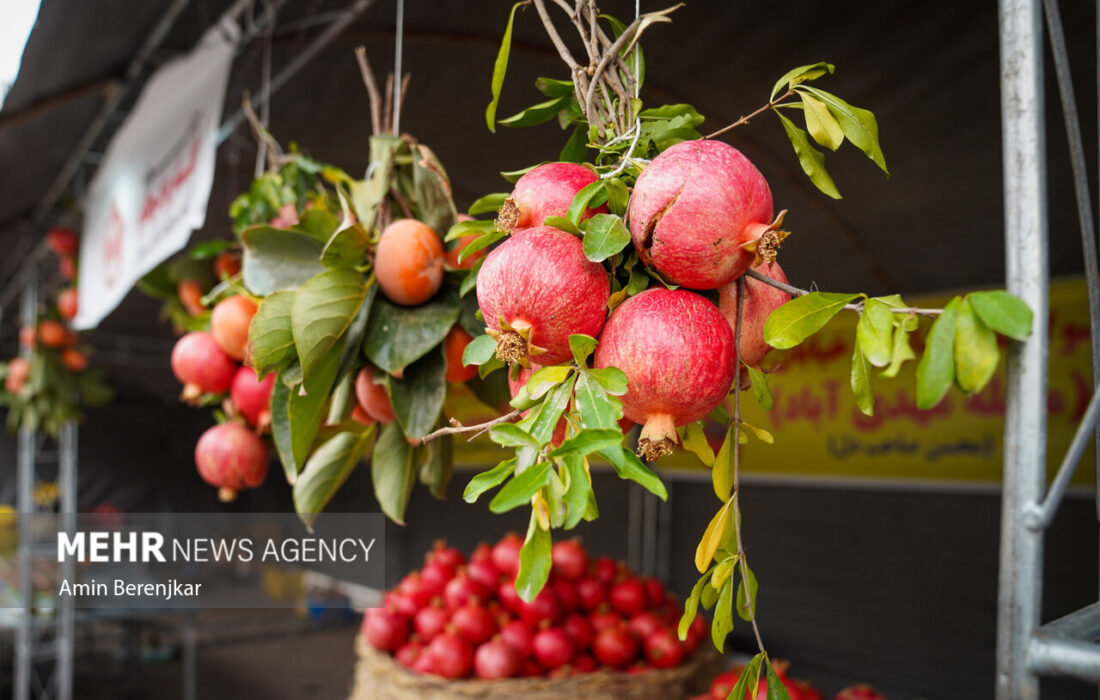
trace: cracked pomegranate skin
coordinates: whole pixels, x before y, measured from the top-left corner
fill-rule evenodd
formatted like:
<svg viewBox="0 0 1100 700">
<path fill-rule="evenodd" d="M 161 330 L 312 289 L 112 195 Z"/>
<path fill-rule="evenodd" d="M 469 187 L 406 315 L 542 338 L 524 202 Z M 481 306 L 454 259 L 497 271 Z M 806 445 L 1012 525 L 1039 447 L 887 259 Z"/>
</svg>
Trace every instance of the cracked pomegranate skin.
<svg viewBox="0 0 1100 700">
<path fill-rule="evenodd" d="M 757 168 L 738 150 L 720 141 L 696 140 L 677 143 L 655 158 L 639 176 L 630 199 L 628 217 L 634 246 L 643 261 L 657 270 L 665 280 L 692 289 L 705 290 L 718 288 L 739 276 L 752 264 L 754 254 L 739 247 L 758 238 L 773 220 L 773 203 L 769 186 Z"/>
<path fill-rule="evenodd" d="M 518 180 L 511 197 L 518 208 L 518 218 L 514 228 L 519 229 L 542 225 L 547 217 L 554 216 L 565 217 L 577 192 L 597 180 L 596 173 L 581 165 L 572 163 L 554 162 L 536 167 Z M 607 207 L 587 208 L 580 220 L 586 220 L 597 213 L 607 213 Z"/>
<path fill-rule="evenodd" d="M 703 418 L 725 397 L 733 382 L 733 334 L 727 322 L 715 306 L 703 297 L 688 291 L 653 288 L 627 299 L 610 316 L 599 340 L 594 365 L 599 368 L 613 366 L 623 371 L 628 377 L 628 391 L 622 398 L 625 416 L 634 422 L 655 427 L 671 418 L 671 423 L 678 426 Z"/>
<path fill-rule="evenodd" d="M 527 324 L 531 327 L 530 343 L 547 351 L 531 357 L 532 361 L 542 365 L 558 364 L 572 357 L 568 342 L 569 334 L 580 333 L 596 337 L 604 323 L 610 290 L 608 277 L 602 266 L 585 259 L 581 239 L 556 228 L 542 226 L 518 231 L 488 255 L 478 275 L 477 300 L 488 328 L 500 331 L 500 318 L 512 326 Z"/>
</svg>

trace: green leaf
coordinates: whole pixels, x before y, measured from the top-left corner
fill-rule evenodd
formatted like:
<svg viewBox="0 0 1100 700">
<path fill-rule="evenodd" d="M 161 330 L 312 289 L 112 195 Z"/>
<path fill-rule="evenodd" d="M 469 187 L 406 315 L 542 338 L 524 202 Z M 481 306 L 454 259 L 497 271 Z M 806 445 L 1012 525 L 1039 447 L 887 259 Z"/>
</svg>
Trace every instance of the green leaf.
<svg viewBox="0 0 1100 700">
<path fill-rule="evenodd" d="M 967 297 L 967 301 L 979 319 L 996 332 L 1019 341 L 1025 341 L 1032 331 L 1033 314 L 1030 308 L 1019 298 L 1003 290 L 972 292 Z"/>
<path fill-rule="evenodd" d="M 195 260 L 204 260 L 213 258 L 224 251 L 232 248 L 234 244 L 232 240 L 218 239 L 214 239 L 201 242 L 192 247 L 189 252 L 190 257 Z"/>
<path fill-rule="evenodd" d="M 339 343 L 336 348 L 325 356 L 315 369 L 310 380 L 311 387 L 299 385 L 292 387 L 288 404 L 288 415 L 291 446 L 295 464 L 303 465 L 317 435 L 325 415 L 323 408 L 334 386 L 342 347 Z M 285 373 L 298 365 L 292 365 Z"/>
<path fill-rule="evenodd" d="M 668 496 L 666 487 L 657 475 L 638 458 L 632 450 L 625 448 L 611 448 L 599 451 L 599 454 L 610 462 L 620 479 L 633 481 L 661 499 L 667 501 Z"/>
<path fill-rule="evenodd" d="M 919 409 L 924 410 L 930 409 L 940 402 L 954 381 L 955 376 L 954 361 L 954 349 L 956 321 L 961 298 L 957 297 L 950 301 L 932 325 L 927 337 L 924 352 L 917 369 L 917 404 Z"/>
<path fill-rule="evenodd" d="M 357 314 L 366 294 L 366 288 L 361 274 L 352 269 L 336 269 L 323 272 L 304 283 L 294 296 L 291 305 L 291 321 L 294 339 L 307 388 L 315 368 L 341 338 Z"/>
<path fill-rule="evenodd" d="M 549 483 L 551 464 L 547 462 L 542 462 L 514 475 L 508 483 L 504 485 L 490 503 L 489 507 L 491 511 L 498 514 L 509 511 L 521 505 L 527 504 L 538 490 Z"/>
<path fill-rule="evenodd" d="M 563 217 L 557 216 L 548 216 L 544 221 L 544 225 L 554 227 L 580 237 L 582 235 L 580 229 L 569 220 Z"/>
<path fill-rule="evenodd" d="M 423 456 L 419 471 L 419 479 L 421 483 L 428 487 L 433 497 L 439 500 L 446 500 L 447 488 L 454 473 L 453 450 L 453 437 L 448 435 L 424 444 L 422 448 Z"/>
<path fill-rule="evenodd" d="M 530 412 L 520 423 L 541 445 L 550 441 L 563 412 L 568 405 L 575 383 L 575 377 L 571 377 L 549 392 L 543 401 Z"/>
<path fill-rule="evenodd" d="M 313 208 L 303 213 L 298 223 L 292 226 L 292 230 L 300 231 L 310 235 L 324 242 L 329 240 L 337 230 L 340 222 L 333 213 L 325 209 Z"/>
<path fill-rule="evenodd" d="M 682 433 L 682 444 L 683 448 L 697 456 L 704 466 L 713 467 L 715 463 L 715 455 L 707 439 L 702 421 L 695 421 L 684 426 Z"/>
<path fill-rule="evenodd" d="M 443 293 L 423 305 L 411 308 L 399 306 L 383 298 L 375 299 L 369 321 L 363 347 L 366 355 L 374 364 L 391 374 L 397 373 L 426 354 L 441 343 L 457 319 L 461 311 L 460 299 L 452 293 Z"/>
<path fill-rule="evenodd" d="M 765 657 L 764 652 L 760 652 L 753 658 L 742 672 L 728 697 L 737 700 L 748 697 L 755 698 L 756 690 L 758 688 L 760 667 Z"/>
<path fill-rule="evenodd" d="M 484 196 L 474 201 L 466 212 L 471 216 L 475 216 L 490 213 L 497 213 L 503 205 L 506 199 L 510 196 L 509 193 L 493 193 Z"/>
<path fill-rule="evenodd" d="M 491 83 L 491 100 L 486 109 L 486 122 L 490 131 L 495 133 L 495 118 L 509 58 L 512 36 L 513 24 L 516 12 L 525 2 L 518 2 L 512 7 L 495 63 Z"/>
<path fill-rule="evenodd" d="M 618 429 L 583 429 L 576 435 L 567 439 L 557 448 L 550 452 L 550 458 L 568 458 L 576 456 L 586 456 L 594 452 L 621 446 L 623 435 Z"/>
<path fill-rule="evenodd" d="M 617 396 L 623 395 L 627 392 L 628 384 L 628 379 L 625 373 L 614 367 L 603 368 L 586 370 L 586 374 L 598 383 L 609 394 Z"/>
<path fill-rule="evenodd" d="M 474 503 L 482 493 L 499 485 L 514 472 L 517 462 L 516 458 L 512 457 L 499 463 L 493 468 L 478 474 L 471 479 L 464 492 L 463 497 L 467 503 Z"/>
<path fill-rule="evenodd" d="M 712 484 L 716 495 L 721 501 L 725 502 L 729 500 L 732 491 L 734 471 L 734 459 L 736 454 L 735 443 L 736 424 L 731 421 L 728 426 L 721 446 L 715 458 L 712 474 Z"/>
<path fill-rule="evenodd" d="M 364 264 L 366 252 L 370 244 L 370 238 L 360 225 L 352 225 L 335 232 L 327 242 L 322 252 L 321 261 L 324 266 L 330 268 L 355 268 Z"/>
<path fill-rule="evenodd" d="M 536 88 L 544 95 L 548 97 L 561 97 L 574 94 L 574 86 L 571 80 L 561 80 L 544 77 L 536 78 L 535 84 Z"/>
<path fill-rule="evenodd" d="M 271 409 L 272 437 L 278 455 L 283 466 L 288 483 L 292 484 L 296 481 L 299 471 L 298 461 L 294 457 L 292 435 L 289 414 L 289 406 L 291 395 L 291 391 L 282 380 L 278 379 L 273 386 L 270 402 Z"/>
<path fill-rule="evenodd" d="M 569 345 L 574 358 L 578 366 L 582 368 L 586 367 L 587 359 L 595 349 L 597 345 L 597 340 L 591 336 L 577 333 L 569 335 Z"/>
<path fill-rule="evenodd" d="M 496 342 L 493 338 L 486 334 L 475 337 L 464 349 L 462 359 L 463 366 L 481 365 L 491 360 L 495 356 Z"/>
<path fill-rule="evenodd" d="M 586 513 L 589 500 L 593 495 L 592 489 L 588 474 L 585 468 L 585 459 L 581 457 L 572 457 L 564 461 L 566 472 L 568 476 L 568 486 L 563 499 L 567 509 L 567 517 L 564 524 L 565 529 L 572 529 L 583 519 Z"/>
<path fill-rule="evenodd" d="M 750 621 L 755 614 L 758 585 L 755 575 L 752 570 L 748 565 L 746 560 L 742 562 L 747 579 L 743 578 L 739 583 L 737 590 L 736 603 L 738 615 L 745 621 Z"/>
<path fill-rule="evenodd" d="M 443 351 L 437 350 L 427 354 L 406 368 L 401 379 L 386 375 L 388 389 L 396 418 L 406 436 L 415 439 L 420 439 L 433 430 L 440 416 L 447 391 L 446 376 L 446 362 Z"/>
<path fill-rule="evenodd" d="M 525 387 L 528 395 L 532 399 L 539 399 L 550 390 L 568 378 L 574 369 L 566 365 L 555 365 L 541 368 L 532 373 Z"/>
<path fill-rule="evenodd" d="M 825 167 L 824 156 L 810 144 L 806 132 L 799 128 L 788 118 L 777 110 L 773 110 L 779 118 L 800 162 L 801 167 L 816 187 L 824 193 L 835 199 L 842 198 L 834 182 Z"/>
<path fill-rule="evenodd" d="M 604 181 L 608 200 L 607 204 L 611 213 L 620 217 L 625 216 L 627 209 L 629 198 L 629 190 L 621 178 L 617 177 L 613 177 Z"/>
<path fill-rule="evenodd" d="M 413 465 L 414 450 L 408 442 L 399 425 L 395 422 L 385 426 L 382 430 L 371 460 L 372 478 L 375 496 L 383 512 L 396 523 L 403 525 L 405 512 L 416 480 L 417 471 Z"/>
<path fill-rule="evenodd" d="M 766 671 L 767 691 L 766 700 L 790 700 L 790 696 L 786 687 L 773 669 L 770 660 L 767 660 L 766 667 Z"/>
<path fill-rule="evenodd" d="M 777 97 L 785 84 L 791 88 L 800 83 L 816 79 L 826 74 L 832 74 L 835 69 L 834 65 L 824 62 L 801 66 L 793 69 L 787 73 L 776 82 L 770 96 L 769 101 L 773 101 Z"/>
<path fill-rule="evenodd" d="M 502 231 L 491 231 L 491 232 L 481 235 L 464 245 L 458 254 L 457 259 L 459 263 L 463 263 L 473 254 L 484 249 L 507 236 L 509 233 Z"/>
<path fill-rule="evenodd" d="M 337 374 L 338 380 L 349 375 L 360 363 L 361 349 L 374 299 L 378 293 L 378 285 L 370 282 L 366 289 L 364 298 L 356 314 L 344 335 L 344 343 L 339 362 Z"/>
<path fill-rule="evenodd" d="M 708 581 L 710 570 L 709 568 L 700 579 L 695 584 L 689 596 L 684 603 L 684 611 L 678 625 L 678 636 L 681 641 L 685 641 L 690 626 L 697 614 L 699 604 L 702 591 Z"/>
<path fill-rule="evenodd" d="M 731 555 L 720 562 L 716 565 L 710 578 L 710 582 L 711 586 L 719 589 L 731 578 L 739 561 L 738 555 Z"/>
<path fill-rule="evenodd" d="M 705 531 L 697 547 L 694 561 L 698 571 L 703 572 L 707 570 L 730 523 L 730 509 L 732 502 L 732 498 L 724 504 L 712 518 Z"/>
<path fill-rule="evenodd" d="M 296 358 L 297 352 L 294 342 L 291 320 L 291 309 L 295 292 L 276 292 L 263 299 L 250 324 L 249 331 L 250 357 L 253 365 L 259 375 L 263 376 L 272 371 L 280 371 L 288 365 Z"/>
<path fill-rule="evenodd" d="M 587 156 L 587 136 L 585 128 L 579 124 L 574 129 L 566 143 L 563 147 L 559 154 L 559 161 L 573 163 L 584 163 Z"/>
<path fill-rule="evenodd" d="M 857 340 L 866 359 L 873 365 L 877 367 L 885 367 L 890 361 L 892 356 L 893 344 L 892 336 L 894 323 L 893 313 L 888 305 L 874 298 L 866 301 L 857 326 Z"/>
<path fill-rule="evenodd" d="M 774 438 L 770 432 L 762 428 L 757 427 L 742 421 L 741 426 L 751 433 L 759 440 L 767 444 L 774 444 Z"/>
<path fill-rule="evenodd" d="M 528 433 L 514 424 L 508 423 L 503 423 L 492 428 L 489 433 L 489 436 L 492 441 L 504 447 L 532 447 L 537 448 L 541 445 Z"/>
<path fill-rule="evenodd" d="M 763 409 L 770 411 L 773 405 L 773 399 L 768 382 L 767 375 L 762 371 L 754 367 L 746 366 L 751 380 L 752 390 L 758 402 Z"/>
<path fill-rule="evenodd" d="M 623 250 L 631 242 L 631 235 L 620 217 L 612 214 L 597 214 L 582 224 L 584 232 L 583 247 L 586 258 L 593 262 L 601 262 Z"/>
<path fill-rule="evenodd" d="M 516 591 L 524 601 L 531 602 L 543 588 L 548 580 L 552 564 L 551 552 L 552 544 L 550 532 L 541 527 L 535 514 L 532 513 L 528 532 L 523 546 L 520 551 L 520 565 L 515 584 Z"/>
<path fill-rule="evenodd" d="M 872 111 L 854 107 L 835 95 L 810 86 L 804 86 L 799 90 L 805 90 L 827 105 L 830 111 L 836 118 L 845 136 L 887 174 L 889 174 L 880 145 L 877 121 Z"/>
<path fill-rule="evenodd" d="M 874 397 L 871 385 L 871 373 L 870 366 L 864 355 L 862 344 L 858 339 L 854 344 L 854 349 L 850 379 L 851 386 L 854 393 L 857 405 L 861 412 L 869 416 L 873 415 L 874 403 Z"/>
<path fill-rule="evenodd" d="M 712 643 L 719 652 L 723 652 L 726 639 L 733 628 L 732 611 L 732 602 L 733 580 L 727 580 L 721 589 L 717 602 L 711 628 Z"/>
<path fill-rule="evenodd" d="M 536 104 L 508 117 L 499 120 L 498 124 L 510 127 L 524 127 L 542 124 L 552 120 L 566 105 L 570 97 L 558 97 Z"/>
<path fill-rule="evenodd" d="M 776 349 L 788 349 L 796 346 L 818 331 L 848 304 L 861 295 L 857 294 L 814 292 L 791 300 L 773 312 L 764 324 L 764 338 L 767 343 Z"/>
<path fill-rule="evenodd" d="M 263 297 L 280 290 L 293 290 L 325 269 L 319 260 L 324 248 L 324 242 L 306 233 L 281 230 L 265 225 L 247 228 L 242 234 L 244 253 L 242 265 L 243 282 L 252 293 Z"/>
<path fill-rule="evenodd" d="M 583 216 L 588 209 L 589 204 L 596 195 L 604 190 L 605 184 L 603 180 L 597 179 L 597 180 L 583 187 L 574 197 L 569 207 L 566 218 L 575 226 L 579 225 Z"/>
<path fill-rule="evenodd" d="M 916 356 L 911 347 L 908 338 L 910 330 L 906 323 L 902 321 L 895 330 L 890 365 L 882 372 L 882 376 L 888 378 L 895 378 L 904 362 L 915 358 Z M 912 317 L 915 328 L 916 317 Z"/>
<path fill-rule="evenodd" d="M 474 264 L 468 272 L 459 287 L 459 293 L 462 298 L 466 299 L 469 292 L 473 290 L 476 286 L 478 272 L 484 262 L 484 258 L 479 258 Z"/>
<path fill-rule="evenodd" d="M 359 432 L 341 432 L 319 446 L 310 457 L 293 486 L 293 495 L 296 511 L 307 526 L 311 527 L 317 517 L 368 451 L 374 436 L 374 425 Z"/>
<path fill-rule="evenodd" d="M 964 298 L 959 306 L 956 320 L 954 349 L 955 361 L 955 381 L 964 392 L 971 394 L 980 392 L 988 383 L 996 371 L 1000 356 L 995 334 L 975 313 L 970 305 L 969 300 Z"/>
<path fill-rule="evenodd" d="M 412 150 L 412 192 L 417 218 L 438 234 L 447 231 L 456 221 L 457 213 L 451 195 L 452 190 L 450 182 L 440 161 L 429 147 L 421 143 L 416 143 Z"/>
<path fill-rule="evenodd" d="M 805 93 L 801 93 L 801 97 L 807 130 L 812 138 L 819 144 L 834 151 L 842 144 L 844 137 L 843 131 L 835 118 L 823 102 Z"/>
<path fill-rule="evenodd" d="M 622 417 L 622 410 L 621 401 L 610 398 L 602 386 L 590 376 L 589 371 L 582 371 L 577 379 L 575 387 L 575 402 L 581 418 L 583 428 L 618 429 L 618 422 Z"/>
</svg>

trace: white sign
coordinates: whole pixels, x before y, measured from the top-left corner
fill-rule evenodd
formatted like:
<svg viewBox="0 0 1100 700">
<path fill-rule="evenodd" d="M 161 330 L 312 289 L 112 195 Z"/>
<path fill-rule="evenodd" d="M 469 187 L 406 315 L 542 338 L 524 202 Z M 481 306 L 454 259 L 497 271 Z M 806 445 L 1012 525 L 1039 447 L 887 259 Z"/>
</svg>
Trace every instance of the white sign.
<svg viewBox="0 0 1100 700">
<path fill-rule="evenodd" d="M 225 90 L 239 32 L 232 20 L 226 20 L 207 32 L 192 52 L 163 66 L 149 80 L 130 115 L 114 137 L 89 189 L 80 252 L 79 311 L 72 325 L 78 329 L 93 328 L 118 305 L 141 276 L 186 245 L 192 231 L 202 227 L 214 176 L 217 136 Z"/>
</svg>

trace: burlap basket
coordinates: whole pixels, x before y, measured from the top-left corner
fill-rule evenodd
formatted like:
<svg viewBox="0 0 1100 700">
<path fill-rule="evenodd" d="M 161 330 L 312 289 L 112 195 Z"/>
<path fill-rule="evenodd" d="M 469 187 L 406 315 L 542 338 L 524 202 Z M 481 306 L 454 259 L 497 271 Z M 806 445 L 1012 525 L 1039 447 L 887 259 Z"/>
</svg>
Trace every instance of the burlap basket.
<svg viewBox="0 0 1100 700">
<path fill-rule="evenodd" d="M 435 677 L 414 673 L 397 664 L 393 658 L 374 649 L 359 636 L 356 643 L 359 659 L 350 700 L 460 700 L 470 698 L 493 700 L 512 698 L 527 700 L 681 700 L 703 691 L 712 678 L 722 670 L 722 658 L 706 643 L 685 663 L 673 669 L 653 670 L 638 674 L 603 671 L 561 678 L 527 678 L 487 681 L 483 680 L 448 681 Z"/>
</svg>

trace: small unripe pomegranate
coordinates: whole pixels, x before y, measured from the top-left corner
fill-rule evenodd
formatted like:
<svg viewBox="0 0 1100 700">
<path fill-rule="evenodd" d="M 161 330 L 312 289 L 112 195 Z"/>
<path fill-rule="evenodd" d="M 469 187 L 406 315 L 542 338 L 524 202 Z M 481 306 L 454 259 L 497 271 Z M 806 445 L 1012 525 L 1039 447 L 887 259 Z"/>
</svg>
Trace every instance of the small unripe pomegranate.
<svg viewBox="0 0 1100 700">
<path fill-rule="evenodd" d="M 399 219 L 387 226 L 381 235 L 376 249 L 374 262 L 376 278 L 380 288 L 387 298 L 400 305 L 413 306 L 424 303 L 436 293 L 442 284 L 444 250 L 439 236 L 424 223 L 411 219 Z"/>
<path fill-rule="evenodd" d="M 597 180 L 597 174 L 582 165 L 571 163 L 555 162 L 541 165 L 524 174 L 516 183 L 513 192 L 502 207 L 497 219 L 497 229 L 509 231 L 543 225 L 546 219 L 551 216 L 565 217 L 574 198 L 581 189 Z M 582 220 L 607 211 L 606 205 L 595 209 L 590 208 L 582 215 Z"/>
<path fill-rule="evenodd" d="M 52 320 L 44 320 L 39 323 L 38 330 L 38 339 L 44 347 L 55 348 L 64 347 L 67 343 L 69 335 L 67 329 L 60 322 Z"/>
<path fill-rule="evenodd" d="M 237 366 L 221 348 L 210 333 L 195 331 L 185 335 L 179 339 L 173 349 L 171 357 L 171 366 L 176 377 L 184 386 L 182 398 L 189 401 L 196 399 L 204 393 L 223 393 L 229 389 L 235 375 Z"/>
<path fill-rule="evenodd" d="M 198 316 L 207 310 L 201 301 L 203 296 L 202 290 L 197 281 L 186 279 L 180 282 L 177 287 L 177 294 L 181 303 L 191 316 Z"/>
<path fill-rule="evenodd" d="M 215 339 L 227 355 L 238 361 L 244 361 L 247 351 L 249 326 L 257 311 L 257 306 L 251 299 L 242 295 L 235 295 L 222 300 L 215 306 L 211 315 L 211 331 Z"/>
<path fill-rule="evenodd" d="M 266 426 L 270 424 L 270 401 L 275 379 L 275 373 L 269 373 L 263 380 L 259 379 L 254 369 L 246 365 L 242 365 L 236 370 L 230 389 L 230 395 L 233 403 L 242 416 L 253 426 Z"/>
<path fill-rule="evenodd" d="M 783 216 L 773 222 L 772 196 L 767 182 L 751 162 L 736 149 L 720 141 L 692 140 L 674 145 L 655 158 L 639 176 L 630 199 L 628 218 L 635 248 L 645 264 L 655 268 L 665 280 L 692 289 L 715 289 L 735 279 L 751 265 L 757 251 L 771 262 L 785 234 L 777 231 Z"/>
<path fill-rule="evenodd" d="M 79 250 L 79 239 L 76 233 L 72 229 L 61 227 L 63 228 L 56 228 L 48 232 L 47 237 L 47 244 L 50 249 L 56 256 L 63 257 L 68 257 L 75 256 Z"/>
<path fill-rule="evenodd" d="M 60 291 L 57 298 L 57 305 L 58 311 L 61 317 L 67 320 L 71 320 L 76 316 L 78 308 L 78 293 L 76 288 L 69 287 Z"/>
<path fill-rule="evenodd" d="M 5 378 L 5 390 L 14 395 L 19 395 L 22 391 L 24 387 L 30 371 L 30 362 L 26 358 L 20 357 L 16 357 L 9 361 Z"/>
<path fill-rule="evenodd" d="M 70 372 L 79 373 L 87 369 L 89 362 L 85 354 L 74 348 L 67 348 L 62 351 L 61 357 L 62 363 Z"/>
<path fill-rule="evenodd" d="M 200 438 L 196 446 L 195 459 L 201 477 L 209 484 L 219 489 L 219 498 L 223 501 L 232 501 L 239 490 L 259 486 L 266 476 L 269 461 L 267 451 L 261 439 L 240 423 L 231 422 L 217 425 L 207 430 Z"/>
<path fill-rule="evenodd" d="M 789 294 L 766 283 L 746 276 L 745 281 L 746 293 L 742 310 L 741 331 L 739 346 L 740 362 L 750 366 L 758 366 L 771 348 L 764 340 L 764 326 L 767 319 L 774 311 L 792 299 Z M 728 321 L 732 330 L 736 331 L 739 278 L 719 289 L 719 309 Z M 785 284 L 787 279 L 778 263 L 769 264 L 762 261 L 753 270 Z"/>
<path fill-rule="evenodd" d="M 628 376 L 628 392 L 621 398 L 626 418 L 643 425 L 638 447 L 640 455 L 651 461 L 671 452 L 678 441 L 675 427 L 706 417 L 728 393 L 735 375 L 733 333 L 719 310 L 702 296 L 683 290 L 671 291 L 658 286 L 628 299 L 615 309 L 603 330 L 595 355 L 595 367 L 617 367 Z"/>
<path fill-rule="evenodd" d="M 488 255 L 479 272 L 477 286 L 477 300 L 489 332 L 497 341 L 497 356 L 509 363 L 517 362 L 526 367 L 533 361 L 545 365 L 557 364 L 572 357 L 567 338 L 572 334 L 581 333 L 596 337 L 604 323 L 610 291 L 608 276 L 602 266 L 585 259 L 581 239 L 555 228 L 542 226 L 517 232 Z"/>
<path fill-rule="evenodd" d="M 371 419 L 384 424 L 392 423 L 396 417 L 390 399 L 383 386 L 374 382 L 374 368 L 368 365 L 362 368 L 356 377 L 355 388 L 356 397 L 360 407 Z"/>
</svg>

